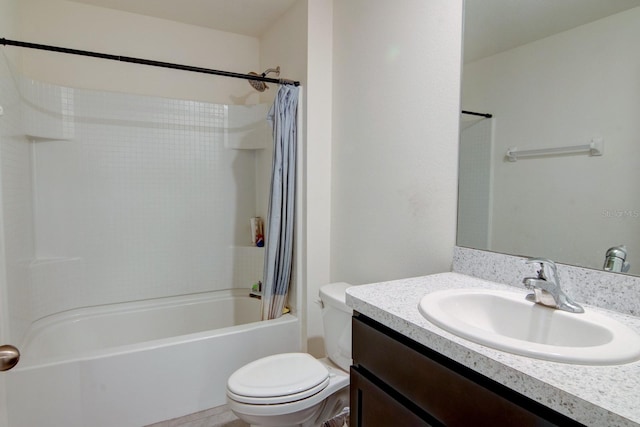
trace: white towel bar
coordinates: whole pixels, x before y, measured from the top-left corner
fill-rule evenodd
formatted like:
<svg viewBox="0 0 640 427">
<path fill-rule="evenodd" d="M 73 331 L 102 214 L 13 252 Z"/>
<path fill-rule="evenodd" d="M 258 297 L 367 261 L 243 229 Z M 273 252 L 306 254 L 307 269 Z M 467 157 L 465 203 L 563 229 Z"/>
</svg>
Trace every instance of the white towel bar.
<svg viewBox="0 0 640 427">
<path fill-rule="evenodd" d="M 598 138 L 593 140 L 588 144 L 560 147 L 555 147 L 535 149 L 525 150 L 520 150 L 516 147 L 507 148 L 506 156 L 509 161 L 514 162 L 518 160 L 518 158 L 554 154 L 565 154 L 585 152 L 592 156 L 601 156 L 603 153 L 603 149 L 604 143 L 602 139 Z"/>
</svg>

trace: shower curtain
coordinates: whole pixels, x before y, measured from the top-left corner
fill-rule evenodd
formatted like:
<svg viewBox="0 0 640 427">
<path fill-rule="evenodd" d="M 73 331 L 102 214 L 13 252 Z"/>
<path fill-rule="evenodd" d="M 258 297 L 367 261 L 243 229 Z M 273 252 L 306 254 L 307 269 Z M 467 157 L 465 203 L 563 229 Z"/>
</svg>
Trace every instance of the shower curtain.
<svg viewBox="0 0 640 427">
<path fill-rule="evenodd" d="M 262 304 L 262 320 L 274 319 L 282 315 L 288 292 L 292 269 L 295 202 L 297 123 L 297 108 L 299 92 L 299 87 L 282 85 L 279 89 L 272 107 L 268 115 L 268 120 L 272 123 L 274 149 L 269 203 L 265 234 L 265 257 Z"/>
</svg>

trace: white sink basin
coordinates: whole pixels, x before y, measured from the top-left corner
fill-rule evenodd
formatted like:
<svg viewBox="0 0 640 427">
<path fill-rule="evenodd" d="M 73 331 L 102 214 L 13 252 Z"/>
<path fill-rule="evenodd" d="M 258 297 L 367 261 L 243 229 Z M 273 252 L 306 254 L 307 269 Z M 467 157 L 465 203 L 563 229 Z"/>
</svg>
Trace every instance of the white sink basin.
<svg viewBox="0 0 640 427">
<path fill-rule="evenodd" d="M 627 326 L 611 318 L 585 308 L 585 313 L 575 314 L 547 307 L 527 301 L 524 293 L 490 290 L 455 289 L 432 292 L 423 297 L 419 305 L 420 312 L 426 319 L 451 333 L 483 345 L 512 353 L 546 360 L 576 364 L 605 365 L 623 364 L 640 359 L 640 336 Z"/>
</svg>

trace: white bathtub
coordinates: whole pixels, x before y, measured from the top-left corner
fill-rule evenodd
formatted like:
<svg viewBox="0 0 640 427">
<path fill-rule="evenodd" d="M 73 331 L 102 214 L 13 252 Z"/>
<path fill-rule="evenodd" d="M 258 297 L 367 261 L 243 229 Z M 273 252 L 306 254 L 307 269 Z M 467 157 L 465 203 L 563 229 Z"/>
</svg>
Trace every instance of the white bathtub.
<svg viewBox="0 0 640 427">
<path fill-rule="evenodd" d="M 270 321 L 258 321 L 260 302 L 247 296 L 245 290 L 230 290 L 197 295 L 121 304 L 72 311 L 55 315 L 34 323 L 21 349 L 23 356 L 16 368 L 6 372 L 9 427 L 53 426 L 84 427 L 140 426 L 225 404 L 225 380 L 236 369 L 254 359 L 279 352 L 300 351 L 299 320 L 290 314 Z"/>
</svg>

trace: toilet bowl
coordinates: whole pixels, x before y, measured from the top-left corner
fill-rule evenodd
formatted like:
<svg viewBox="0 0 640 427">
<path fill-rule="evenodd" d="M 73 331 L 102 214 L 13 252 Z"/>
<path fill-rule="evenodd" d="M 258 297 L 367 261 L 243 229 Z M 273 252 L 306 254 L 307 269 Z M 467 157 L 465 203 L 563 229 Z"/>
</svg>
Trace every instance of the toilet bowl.
<svg viewBox="0 0 640 427">
<path fill-rule="evenodd" d="M 306 353 L 286 353 L 265 357 L 252 362 L 240 368 L 229 377 L 227 384 L 227 402 L 230 409 L 242 420 L 256 426 L 286 427 L 291 426 L 314 427 L 333 417 L 349 405 L 349 367 L 351 363 L 351 320 L 352 310 L 345 304 L 345 291 L 350 285 L 343 283 L 334 283 L 321 287 L 320 294 L 322 305 L 323 324 L 325 328 L 325 346 L 328 358 L 316 359 Z"/>
</svg>

